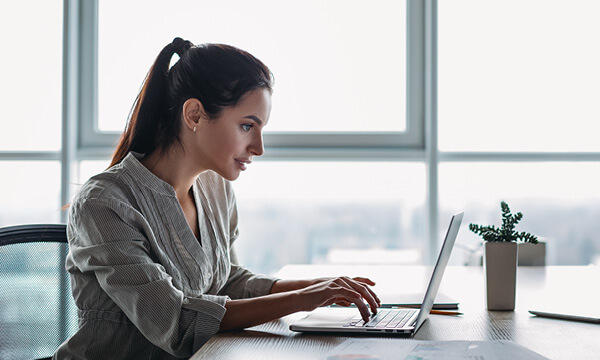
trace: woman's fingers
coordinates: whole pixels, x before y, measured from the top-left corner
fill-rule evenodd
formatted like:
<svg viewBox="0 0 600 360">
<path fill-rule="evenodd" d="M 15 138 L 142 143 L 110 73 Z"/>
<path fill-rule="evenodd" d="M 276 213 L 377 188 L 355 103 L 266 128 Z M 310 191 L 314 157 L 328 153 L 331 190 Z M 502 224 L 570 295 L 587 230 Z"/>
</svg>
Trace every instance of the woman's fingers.
<svg viewBox="0 0 600 360">
<path fill-rule="evenodd" d="M 364 283 L 370 286 L 374 286 L 375 284 L 376 283 L 367 278 L 359 277 L 354 277 L 353 279 L 356 281 Z"/>
<path fill-rule="evenodd" d="M 374 286 L 376 283 L 368 278 L 360 277 L 354 277 L 353 280 L 370 286 Z M 377 303 L 377 306 L 379 307 L 381 306 L 381 302 L 377 295 L 376 295 L 374 291 L 367 286 L 367 289 L 375 299 Z"/>
<path fill-rule="evenodd" d="M 320 298 L 315 306 L 326 306 L 334 303 L 343 306 L 349 306 L 354 303 L 359 310 L 361 316 L 365 322 L 369 320 L 371 312 L 376 313 L 377 309 L 380 305 L 380 301 L 376 294 L 369 287 L 375 284 L 372 280 L 362 277 L 348 278 L 350 277 L 339 277 L 337 278 L 323 278 L 314 280 L 314 284 L 306 288 L 303 292 L 310 298 L 316 300 Z"/>
<path fill-rule="evenodd" d="M 360 313 L 362 318 L 365 322 L 365 323 L 369 321 L 370 317 L 370 312 L 367 304 L 363 301 L 363 297 L 357 292 L 347 288 L 340 288 L 340 292 L 346 300 L 356 305 Z"/>
<path fill-rule="evenodd" d="M 371 309 L 372 313 L 376 313 L 378 308 L 380 304 L 376 296 L 368 286 L 349 278 L 345 277 L 343 278 L 338 278 L 342 281 L 346 283 L 345 284 L 353 289 L 360 294 L 360 296 L 366 300 Z"/>
<path fill-rule="evenodd" d="M 340 300 L 336 300 L 335 304 L 339 306 L 348 307 L 353 303 L 349 302 L 344 299 L 338 299 Z"/>
</svg>

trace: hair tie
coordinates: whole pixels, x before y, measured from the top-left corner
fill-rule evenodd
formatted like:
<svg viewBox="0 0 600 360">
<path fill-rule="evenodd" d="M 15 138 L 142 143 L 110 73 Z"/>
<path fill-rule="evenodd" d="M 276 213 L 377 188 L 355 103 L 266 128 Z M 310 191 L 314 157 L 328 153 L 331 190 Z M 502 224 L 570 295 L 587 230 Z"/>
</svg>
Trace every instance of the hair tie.
<svg viewBox="0 0 600 360">
<path fill-rule="evenodd" d="M 186 51 L 194 45 L 189 41 L 185 40 L 179 37 L 175 37 L 171 44 L 171 45 L 175 54 L 176 53 L 181 58 Z"/>
</svg>

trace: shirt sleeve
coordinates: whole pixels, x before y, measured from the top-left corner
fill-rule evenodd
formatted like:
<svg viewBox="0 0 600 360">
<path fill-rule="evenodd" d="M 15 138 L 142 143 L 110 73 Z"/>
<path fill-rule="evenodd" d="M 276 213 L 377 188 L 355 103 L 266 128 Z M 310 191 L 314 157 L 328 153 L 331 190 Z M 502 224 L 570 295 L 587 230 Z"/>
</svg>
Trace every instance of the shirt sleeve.
<svg viewBox="0 0 600 360">
<path fill-rule="evenodd" d="M 266 275 L 255 274 L 246 268 L 240 265 L 234 247 L 234 243 L 237 239 L 239 235 L 238 220 L 238 216 L 235 196 L 232 189 L 228 187 L 227 192 L 229 200 L 228 208 L 229 214 L 229 234 L 230 244 L 229 249 L 231 266 L 230 269 L 230 275 L 226 283 L 219 293 L 227 295 L 233 299 L 247 298 L 261 296 L 269 294 L 274 283 L 278 278 Z"/>
<path fill-rule="evenodd" d="M 81 272 L 93 272 L 100 286 L 144 336 L 152 343 L 177 357 L 189 357 L 217 332 L 225 311 L 226 296 L 206 295 L 195 297 L 185 297 L 182 291 L 174 287 L 171 276 L 166 272 L 164 267 L 153 258 L 151 246 L 147 238 L 153 234 L 152 230 L 141 214 L 129 205 L 114 199 L 88 199 L 77 202 L 72 206 L 69 221 L 70 232 L 69 241 L 70 250 L 74 263 Z"/>
</svg>

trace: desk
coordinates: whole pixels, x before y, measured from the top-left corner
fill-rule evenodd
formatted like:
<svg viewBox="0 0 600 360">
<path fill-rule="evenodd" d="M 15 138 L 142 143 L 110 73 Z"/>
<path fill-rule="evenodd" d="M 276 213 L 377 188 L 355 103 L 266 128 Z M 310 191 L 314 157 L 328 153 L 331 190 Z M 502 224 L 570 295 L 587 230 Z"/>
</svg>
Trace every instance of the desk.
<svg viewBox="0 0 600 360">
<path fill-rule="evenodd" d="M 553 266 L 541 267 L 520 267 L 518 271 L 516 311 L 487 311 L 485 307 L 484 276 L 482 267 L 449 266 L 446 270 L 440 291 L 460 302 L 460 309 L 464 316 L 431 315 L 414 337 L 419 340 L 511 340 L 551 359 L 600 359 L 600 325 L 534 317 L 527 312 L 532 304 L 559 299 L 574 301 L 568 298 L 573 295 L 600 298 L 597 288 L 600 281 L 600 267 Z M 217 334 L 194 355 L 191 359 L 241 359 L 245 360 L 258 359 L 320 359 L 332 349 L 344 341 L 348 336 L 305 334 L 290 331 L 288 327 L 291 321 L 306 314 L 298 313 L 247 330 Z M 366 276 L 377 282 L 374 290 L 380 293 L 393 291 L 401 281 L 406 283 L 402 286 L 408 292 L 424 291 L 431 269 L 423 266 L 363 266 L 292 265 L 282 268 L 278 275 L 282 278 L 307 278 L 339 275 Z M 406 341 L 402 337 L 392 341 Z"/>
</svg>

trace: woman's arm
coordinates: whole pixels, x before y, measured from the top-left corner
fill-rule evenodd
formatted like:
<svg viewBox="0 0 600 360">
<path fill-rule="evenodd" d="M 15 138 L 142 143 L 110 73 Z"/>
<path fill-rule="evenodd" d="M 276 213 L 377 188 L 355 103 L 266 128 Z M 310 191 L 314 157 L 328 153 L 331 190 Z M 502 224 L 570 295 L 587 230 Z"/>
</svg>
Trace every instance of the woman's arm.
<svg viewBox="0 0 600 360">
<path fill-rule="evenodd" d="M 369 306 L 374 314 L 380 304 L 379 300 L 366 283 L 356 279 L 371 281 L 364 278 L 354 278 L 341 277 L 335 278 L 308 280 L 279 280 L 273 285 L 274 291 L 268 295 L 254 298 L 234 300 L 228 300 L 225 305 L 226 312 L 221 322 L 220 330 L 241 329 L 261 324 L 298 311 L 311 311 L 318 307 L 330 305 L 334 303 L 348 304 L 355 303 L 364 320 L 368 320 L 370 315 Z M 301 288 L 280 292 L 280 290 L 310 284 Z"/>
</svg>

